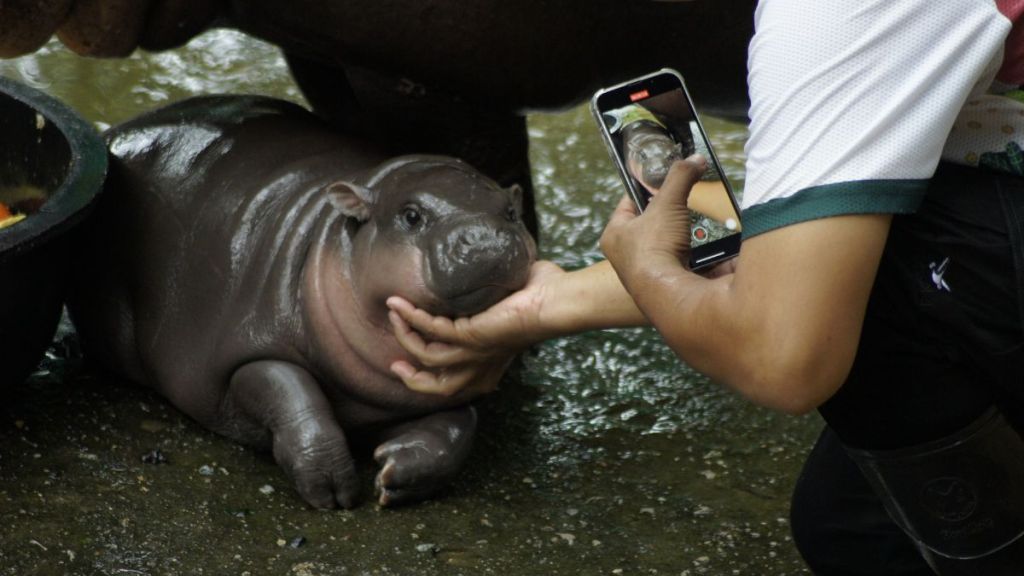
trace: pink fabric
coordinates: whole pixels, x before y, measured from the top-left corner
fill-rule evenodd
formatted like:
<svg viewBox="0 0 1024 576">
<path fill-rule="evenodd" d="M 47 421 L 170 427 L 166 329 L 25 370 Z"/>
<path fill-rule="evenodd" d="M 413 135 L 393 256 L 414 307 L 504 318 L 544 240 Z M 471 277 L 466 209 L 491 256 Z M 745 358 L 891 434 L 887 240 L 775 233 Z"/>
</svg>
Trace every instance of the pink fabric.
<svg viewBox="0 0 1024 576">
<path fill-rule="evenodd" d="M 1004 59 L 1002 66 L 996 76 L 999 81 L 1017 86 L 1024 85 L 1024 0 L 996 0 L 997 7 L 1003 15 L 1012 22 L 1013 27 L 1006 40 Z"/>
</svg>

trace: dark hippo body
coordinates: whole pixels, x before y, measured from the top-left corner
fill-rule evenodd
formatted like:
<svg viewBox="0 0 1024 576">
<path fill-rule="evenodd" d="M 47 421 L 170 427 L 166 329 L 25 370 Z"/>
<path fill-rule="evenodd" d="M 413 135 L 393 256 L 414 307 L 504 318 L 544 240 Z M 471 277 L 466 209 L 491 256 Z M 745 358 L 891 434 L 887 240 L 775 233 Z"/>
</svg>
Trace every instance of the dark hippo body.
<svg viewBox="0 0 1024 576">
<path fill-rule="evenodd" d="M 185 101 L 116 127 L 106 135 L 112 154 L 111 174 L 69 305 L 88 354 L 126 377 L 150 384 L 204 426 L 242 442 L 270 448 L 306 500 L 317 507 L 352 506 L 357 487 L 345 434 L 376 435 L 380 501 L 385 504 L 424 497 L 451 478 L 466 456 L 476 417 L 465 396 L 445 398 L 411 392 L 389 372 L 390 363 L 406 356 L 392 335 L 384 299 L 395 293 L 445 314 L 471 313 L 488 305 L 524 283 L 536 250 L 518 217 L 518 190 L 504 190 L 460 161 L 444 157 L 412 156 L 389 159 L 364 142 L 336 134 L 296 105 L 255 97 L 207 97 Z"/>
</svg>

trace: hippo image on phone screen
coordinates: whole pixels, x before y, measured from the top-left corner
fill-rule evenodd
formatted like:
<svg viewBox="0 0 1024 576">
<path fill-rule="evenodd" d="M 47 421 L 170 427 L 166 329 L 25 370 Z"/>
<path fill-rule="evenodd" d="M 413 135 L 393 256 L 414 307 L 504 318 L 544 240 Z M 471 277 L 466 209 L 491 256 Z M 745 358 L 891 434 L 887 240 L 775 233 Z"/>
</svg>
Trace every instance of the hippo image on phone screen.
<svg viewBox="0 0 1024 576">
<path fill-rule="evenodd" d="M 151 386 L 203 426 L 242 443 L 269 449 L 305 501 L 317 508 L 353 507 L 360 488 L 349 446 L 350 438 L 375 446 L 377 500 L 386 506 L 426 498 L 453 479 L 467 456 L 477 423 L 470 395 L 437 396 L 411 392 L 388 370 L 393 360 L 409 358 L 392 335 L 384 299 L 396 293 L 433 312 L 457 316 L 478 312 L 525 284 L 537 248 L 521 221 L 521 190 L 501 187 L 463 162 L 450 157 L 415 155 L 390 157 L 367 142 L 336 133 L 298 105 L 262 97 L 212 96 L 190 99 L 144 115 L 107 131 L 112 173 L 83 243 L 69 306 L 87 356 L 122 376 Z"/>
</svg>

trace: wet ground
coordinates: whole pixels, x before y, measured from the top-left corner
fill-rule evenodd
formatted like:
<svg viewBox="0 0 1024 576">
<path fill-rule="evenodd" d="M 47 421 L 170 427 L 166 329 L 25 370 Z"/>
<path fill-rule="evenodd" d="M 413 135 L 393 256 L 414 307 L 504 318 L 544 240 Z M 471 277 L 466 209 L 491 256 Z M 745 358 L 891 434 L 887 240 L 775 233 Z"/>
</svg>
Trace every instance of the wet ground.
<svg viewBox="0 0 1024 576">
<path fill-rule="evenodd" d="M 176 574 L 283 575 L 558 574 L 785 575 L 806 573 L 790 541 L 787 515 L 788 495 L 802 459 L 820 425 L 817 417 L 789 418 L 752 407 L 680 364 L 649 329 L 593 333 L 546 343 L 530 353 L 507 375 L 499 392 L 481 403 L 481 432 L 467 468 L 450 488 L 433 501 L 397 509 L 381 509 L 368 500 L 352 511 L 313 512 L 302 503 L 272 459 L 207 432 L 143 387 L 97 372 L 77 355 L 74 337 L 66 324 L 46 361 L 27 383 L 4 391 L 0 406 L 0 574 L 149 575 Z M 262 93 L 302 101 L 275 49 L 232 33 L 218 32 L 201 37 L 182 50 L 117 62 L 78 59 L 51 45 L 32 57 L 0 62 L 0 74 L 17 78 L 63 99 L 102 128 L 157 105 L 193 94 L 220 92 Z M 622 189 L 584 109 L 530 116 L 531 149 L 546 256 L 571 269 L 600 258 L 596 240 Z M 708 129 L 734 183 L 742 185 L 743 126 L 710 121 Z M 362 470 L 367 496 L 371 490 L 373 470 L 365 457 Z"/>
</svg>

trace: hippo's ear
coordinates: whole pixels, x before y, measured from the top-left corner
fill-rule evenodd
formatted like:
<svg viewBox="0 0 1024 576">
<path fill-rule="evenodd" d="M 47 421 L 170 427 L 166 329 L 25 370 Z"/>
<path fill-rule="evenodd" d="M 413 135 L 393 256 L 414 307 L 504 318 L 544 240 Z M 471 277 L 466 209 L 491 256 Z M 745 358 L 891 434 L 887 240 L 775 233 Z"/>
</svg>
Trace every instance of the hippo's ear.
<svg viewBox="0 0 1024 576">
<path fill-rule="evenodd" d="M 517 210 L 521 214 L 523 210 L 523 189 L 517 184 L 513 184 L 505 189 Z"/>
<path fill-rule="evenodd" d="M 343 181 L 339 181 L 330 184 L 327 188 L 328 193 L 335 195 L 339 198 L 343 213 L 361 222 L 367 221 L 370 217 L 373 193 L 368 188 L 349 182 Z"/>
</svg>

